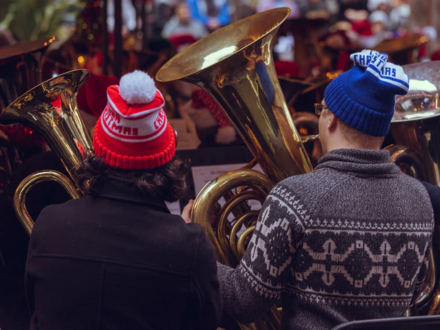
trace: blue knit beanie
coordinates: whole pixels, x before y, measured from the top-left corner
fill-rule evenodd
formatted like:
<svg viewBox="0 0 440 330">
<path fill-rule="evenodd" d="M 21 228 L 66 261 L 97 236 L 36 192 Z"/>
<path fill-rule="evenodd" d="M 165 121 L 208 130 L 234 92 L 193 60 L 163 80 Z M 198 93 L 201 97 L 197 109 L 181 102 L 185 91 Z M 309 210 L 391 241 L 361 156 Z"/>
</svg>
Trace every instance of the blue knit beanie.
<svg viewBox="0 0 440 330">
<path fill-rule="evenodd" d="M 354 61 L 354 67 L 350 70 L 342 74 L 333 80 L 327 87 L 324 94 L 325 102 L 330 111 L 347 124 L 357 130 L 366 134 L 379 137 L 384 136 L 388 133 L 391 120 L 393 116 L 395 103 L 395 95 L 403 95 L 407 94 L 409 87 L 409 78 L 404 72 L 402 67 L 391 63 L 387 63 L 388 56 L 371 50 L 365 50 L 351 55 L 350 59 Z"/>
</svg>

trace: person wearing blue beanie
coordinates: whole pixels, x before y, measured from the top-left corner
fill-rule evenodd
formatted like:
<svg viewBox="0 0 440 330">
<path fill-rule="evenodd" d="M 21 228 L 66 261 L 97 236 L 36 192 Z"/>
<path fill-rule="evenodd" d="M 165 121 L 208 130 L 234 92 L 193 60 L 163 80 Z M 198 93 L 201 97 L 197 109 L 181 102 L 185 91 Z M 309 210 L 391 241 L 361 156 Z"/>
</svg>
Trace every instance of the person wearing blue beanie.
<svg viewBox="0 0 440 330">
<path fill-rule="evenodd" d="M 334 79 L 327 87 L 324 94 L 324 99 L 321 105 L 315 105 L 315 110 L 318 115 L 322 114 L 319 123 L 320 140 L 324 153 L 336 149 L 344 148 L 369 149 L 380 149 L 385 135 L 388 133 L 394 112 L 395 100 L 396 95 L 405 95 L 409 88 L 409 79 L 400 66 L 387 62 L 388 56 L 371 50 L 363 50 L 362 52 L 354 53 L 350 57 L 354 64 L 353 68 Z"/>
<path fill-rule="evenodd" d="M 334 115 L 351 127 L 365 134 L 377 137 L 385 136 L 389 130 L 391 120 L 393 116 L 395 103 L 395 95 L 403 95 L 407 94 L 409 87 L 409 80 L 402 67 L 391 63 L 387 62 L 388 56 L 385 54 L 381 54 L 376 51 L 365 50 L 350 56 L 354 63 L 354 67 L 336 78 L 329 84 L 324 93 L 324 98 L 327 106 Z"/>
<path fill-rule="evenodd" d="M 338 77 L 326 88 L 324 102 L 316 106 L 318 114 L 322 113 L 319 122 L 319 132 L 324 154 L 313 172 L 290 177 L 278 183 L 271 191 L 263 205 L 245 254 L 237 268 L 233 269 L 218 263 L 218 276 L 225 312 L 243 324 L 257 320 L 281 298 L 282 304 L 282 330 L 331 329 L 339 324 L 356 320 L 402 317 L 411 306 L 416 286 L 426 275 L 427 256 L 434 228 L 433 209 L 427 190 L 419 181 L 403 173 L 391 159 L 388 150 L 380 150 L 394 112 L 395 94 L 407 94 L 409 86 L 408 78 L 401 67 L 387 62 L 387 56 L 373 51 L 365 50 L 351 56 L 355 67 Z"/>
</svg>

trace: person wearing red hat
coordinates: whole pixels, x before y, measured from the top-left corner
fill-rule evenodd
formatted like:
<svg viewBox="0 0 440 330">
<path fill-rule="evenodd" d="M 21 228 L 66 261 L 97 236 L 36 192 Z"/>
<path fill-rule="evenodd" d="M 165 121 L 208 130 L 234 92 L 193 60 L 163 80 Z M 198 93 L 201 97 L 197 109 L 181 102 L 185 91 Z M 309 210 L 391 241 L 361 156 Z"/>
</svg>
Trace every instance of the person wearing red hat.
<svg viewBox="0 0 440 330">
<path fill-rule="evenodd" d="M 171 215 L 164 201 L 175 201 L 182 197 L 186 187 L 187 164 L 176 158 L 176 136 L 163 110 L 164 99 L 148 75 L 138 70 L 122 77 L 119 86 L 110 86 L 107 90 L 107 104 L 95 126 L 93 142 L 95 155 L 85 160 L 78 172 L 81 178 L 80 185 L 86 194 L 81 198 L 45 208 L 37 219 L 30 240 L 26 272 L 27 297 L 32 314 L 31 329 L 76 329 L 204 329 L 217 329 L 221 315 L 221 300 L 214 252 L 202 228 L 196 224 L 187 225 L 181 217 L 188 218 L 190 206 L 185 208 L 182 216 Z"/>
<path fill-rule="evenodd" d="M 176 135 L 168 121 L 163 108 L 165 101 L 160 92 L 155 88 L 154 81 L 146 74 L 140 71 L 136 71 L 121 78 L 120 86 L 111 86 L 107 89 L 108 101 L 107 105 L 95 127 L 93 143 L 96 155 L 102 157 L 106 165 L 127 170 L 143 170 L 156 168 L 169 163 L 174 156 L 176 149 Z"/>
</svg>

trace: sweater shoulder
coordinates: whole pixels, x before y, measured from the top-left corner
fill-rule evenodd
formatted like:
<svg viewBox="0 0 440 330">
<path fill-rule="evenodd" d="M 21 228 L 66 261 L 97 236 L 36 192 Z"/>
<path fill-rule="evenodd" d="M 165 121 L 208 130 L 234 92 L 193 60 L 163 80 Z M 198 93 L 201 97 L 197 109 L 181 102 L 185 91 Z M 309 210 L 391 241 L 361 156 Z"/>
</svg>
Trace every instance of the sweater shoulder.
<svg viewBox="0 0 440 330">
<path fill-rule="evenodd" d="M 271 193 L 282 193 L 288 192 L 294 199 L 298 200 L 304 205 L 306 210 L 310 212 L 314 209 L 316 204 L 319 200 L 320 196 L 324 195 L 333 188 L 342 182 L 350 178 L 348 175 L 331 169 L 319 169 L 306 174 L 297 175 L 285 179 L 279 182 L 274 188 Z"/>
<path fill-rule="evenodd" d="M 402 172 L 398 176 L 399 183 L 401 187 L 402 194 L 404 194 L 409 200 L 411 199 L 413 204 L 415 205 L 417 209 L 420 209 L 420 213 L 423 214 L 425 219 L 432 219 L 434 222 L 434 204 L 432 199 L 427 189 L 427 185 L 424 184 L 420 181 Z"/>
<path fill-rule="evenodd" d="M 420 196 L 420 195 L 424 197 L 425 199 L 429 199 L 429 195 L 427 189 L 424 184 L 420 181 L 402 172 L 400 172 L 397 177 L 399 182 L 403 186 L 407 189 L 416 193 Z"/>
<path fill-rule="evenodd" d="M 338 171 L 333 170 L 328 168 L 323 168 L 304 174 L 292 176 L 280 181 L 277 185 L 285 187 L 289 187 L 292 189 L 303 189 L 307 187 L 311 187 L 311 192 L 316 193 L 317 187 L 321 187 L 332 186 L 337 183 L 346 179 L 347 175 Z M 302 190 L 306 193 L 307 193 L 307 190 Z"/>
</svg>

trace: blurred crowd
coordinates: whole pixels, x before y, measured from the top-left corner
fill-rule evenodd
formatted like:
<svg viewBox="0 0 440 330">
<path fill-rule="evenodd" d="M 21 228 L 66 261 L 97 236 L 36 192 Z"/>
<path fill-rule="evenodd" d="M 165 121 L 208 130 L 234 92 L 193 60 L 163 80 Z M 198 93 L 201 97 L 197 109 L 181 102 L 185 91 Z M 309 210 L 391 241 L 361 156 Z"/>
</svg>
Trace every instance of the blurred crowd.
<svg viewBox="0 0 440 330">
<path fill-rule="evenodd" d="M 381 38 L 405 34 L 407 30 L 408 20 L 411 12 L 409 0 L 245 0 L 241 1 L 225 0 L 156 0 L 151 4 L 152 10 L 148 21 L 153 27 L 153 34 L 160 34 L 165 38 L 171 38 L 180 35 L 189 35 L 197 40 L 209 33 L 234 21 L 247 16 L 274 8 L 287 7 L 291 10 L 290 18 L 323 19 L 328 20 L 328 26 L 333 26 L 333 29 L 340 29 L 353 32 L 362 38 L 376 36 L 375 42 Z M 135 30 L 139 23 L 139 18 L 136 14 L 136 2 L 129 0 L 123 0 L 124 33 Z M 112 31 L 114 23 L 113 12 L 113 1 L 110 1 L 108 23 Z M 364 41 L 369 43 L 371 47 L 372 41 Z"/>
<path fill-rule="evenodd" d="M 242 18 L 274 8 L 289 7 L 291 12 L 288 20 L 280 27 L 274 46 L 274 63 L 278 77 L 292 80 L 281 84 L 286 85 L 285 96 L 293 115 L 298 111 L 309 111 L 320 96 L 316 91 L 322 89 L 339 72 L 350 68 L 349 54 L 367 48 L 371 48 L 388 53 L 395 64 L 405 64 L 428 59 L 430 54 L 426 51 L 429 40 L 436 40 L 436 30 L 432 27 L 415 27 L 409 23 L 411 8 L 409 0 L 158 0 L 151 1 L 132 0 L 121 0 L 122 33 L 123 41 L 122 74 L 138 69 L 146 72 L 153 77 L 166 61 L 190 45 L 218 29 Z M 107 0 L 107 22 L 104 22 L 103 3 L 97 0 L 83 1 L 81 8 L 75 3 L 76 16 L 72 14 L 73 0 L 59 0 L 66 5 L 57 12 L 55 7 L 51 9 L 59 20 L 47 22 L 47 28 L 54 26 L 58 39 L 47 51 L 43 63 L 43 81 L 72 69 L 88 69 L 92 75 L 79 96 L 79 104 L 86 122 L 91 129 L 105 106 L 105 90 L 108 85 L 119 83 L 113 71 L 115 64 L 115 0 Z M 155 83 L 167 100 L 165 110 L 170 118 L 175 119 L 174 125 L 192 133 L 192 137 L 180 134 L 180 148 L 195 148 L 202 141 L 210 141 L 207 146 L 237 143 L 239 139 L 226 120 L 219 122 L 217 113 L 221 112 L 215 102 L 207 101 L 198 88 L 188 83 L 178 81 L 165 84 Z M 21 11 L 11 5 L 9 9 L 11 15 L 0 24 L 0 46 L 20 40 L 20 36 L 14 28 L 14 16 Z M 298 97 L 298 93 L 288 93 L 295 89 L 299 90 L 305 89 L 308 97 Z M 104 35 L 105 24 L 109 33 Z M 10 29 L 1 29 L 9 24 Z M 105 49 L 104 44 L 108 45 L 107 54 Z M 180 120 L 186 121 L 181 126 Z"/>
<path fill-rule="evenodd" d="M 338 72 L 348 70 L 350 65 L 349 54 L 367 48 L 372 48 L 388 54 L 394 63 L 403 64 L 426 60 L 434 53 L 433 59 L 440 58 L 440 53 L 426 51 L 430 40 L 436 40 L 436 30 L 432 27 L 417 27 L 410 23 L 411 8 L 409 0 L 156 0 L 152 1 L 132 0 L 121 0 L 122 34 L 123 41 L 122 74 L 138 69 L 146 72 L 153 77 L 166 61 L 192 44 L 218 29 L 242 18 L 274 8 L 287 7 L 291 10 L 289 18 L 280 28 L 274 44 L 274 63 L 278 77 L 293 80 L 289 82 L 281 81 L 286 86 L 285 95 L 293 114 L 298 111 L 307 111 L 319 97 L 315 90 L 323 87 Z M 57 35 L 57 41 L 50 46 L 43 60 L 43 81 L 72 69 L 87 69 L 93 74 L 79 96 L 79 104 L 86 122 L 91 128 L 105 106 L 105 90 L 108 85 L 119 83 L 114 70 L 116 63 L 114 44 L 115 38 L 115 0 L 107 0 L 107 22 L 104 22 L 103 2 L 97 0 L 77 2 L 72 0 L 59 0 L 58 7 L 53 3 L 46 2 L 45 10 L 54 13 L 49 20 L 44 19 L 31 30 L 38 38 L 45 36 L 44 32 Z M 165 109 L 169 117 L 176 119 L 174 125 L 179 126 L 178 120 L 185 120 L 185 128 L 193 133 L 197 132 L 197 138 L 179 139 L 182 148 L 192 148 L 202 141 L 212 141 L 211 145 L 224 144 L 239 139 L 230 129 L 222 130 L 215 114 L 219 111 L 215 102 L 202 101 L 197 86 L 178 81 L 165 84 L 155 83 L 167 100 Z M 0 47 L 17 41 L 28 40 L 23 34 L 23 29 L 17 29 L 16 21 L 30 21 L 18 15 L 22 12 L 13 1 L 8 8 L 8 14 L 0 23 Z M 295 89 L 308 91 L 310 96 L 305 101 L 295 93 L 288 93 Z M 108 33 L 103 34 L 106 26 Z"/>
<path fill-rule="evenodd" d="M 347 69 L 334 63 L 330 66 L 326 64 L 329 60 L 325 58 L 326 52 L 337 52 L 332 57 L 338 57 L 342 51 L 357 51 L 364 48 L 373 48 L 385 40 L 394 40 L 415 35 L 424 35 L 430 40 L 436 40 L 436 30 L 432 27 L 420 27 L 408 26 L 411 9 L 409 0 L 241 0 L 162 0 L 151 2 L 147 16 L 148 30 L 138 31 L 143 19 L 135 13 L 140 11 L 136 6 L 137 2 L 130 0 L 123 0 L 124 35 L 128 40 L 132 34 L 131 44 L 136 46 L 136 36 L 143 36 L 148 31 L 148 38 L 162 37 L 171 43 L 175 51 L 179 52 L 189 45 L 218 29 L 232 22 L 250 15 L 274 8 L 287 7 L 291 10 L 289 20 L 280 31 L 275 50 L 278 60 L 294 62 L 304 69 L 299 74 L 304 77 L 318 72 L 313 67 L 319 67 L 318 71 L 334 69 Z M 110 1 L 108 23 L 111 32 L 114 24 L 112 1 Z M 325 46 L 327 50 L 317 49 L 300 54 L 304 47 L 315 47 L 319 43 L 320 47 Z M 305 57 L 314 59 L 317 64 L 303 63 Z M 421 49 L 419 60 L 427 56 L 426 50 Z M 287 73 L 291 75 L 297 71 L 290 69 Z"/>
</svg>

